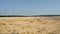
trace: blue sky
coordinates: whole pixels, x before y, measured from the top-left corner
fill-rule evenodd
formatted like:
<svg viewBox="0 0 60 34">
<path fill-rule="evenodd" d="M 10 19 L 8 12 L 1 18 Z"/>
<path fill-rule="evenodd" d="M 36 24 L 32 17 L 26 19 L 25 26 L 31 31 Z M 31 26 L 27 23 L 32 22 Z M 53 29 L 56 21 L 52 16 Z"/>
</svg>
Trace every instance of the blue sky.
<svg viewBox="0 0 60 34">
<path fill-rule="evenodd" d="M 60 0 L 0 0 L 0 15 L 60 15 Z"/>
</svg>

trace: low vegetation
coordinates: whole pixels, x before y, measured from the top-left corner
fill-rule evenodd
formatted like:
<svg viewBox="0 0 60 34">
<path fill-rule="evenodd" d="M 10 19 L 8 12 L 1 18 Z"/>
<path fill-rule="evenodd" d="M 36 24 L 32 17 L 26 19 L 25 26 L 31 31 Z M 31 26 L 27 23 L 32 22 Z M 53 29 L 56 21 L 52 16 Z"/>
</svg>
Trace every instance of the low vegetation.
<svg viewBox="0 0 60 34">
<path fill-rule="evenodd" d="M 8 16 L 4 17 L 2 17 L 4 18 L 0 17 L 0 34 L 60 34 L 60 30 L 59 32 L 60 28 L 60 18 L 59 20 L 60 17 L 58 16 L 56 16 L 52 17 L 54 16 L 50 17 L 39 17 L 41 16 L 37 17 L 15 17 L 11 16 L 7 17 Z"/>
</svg>

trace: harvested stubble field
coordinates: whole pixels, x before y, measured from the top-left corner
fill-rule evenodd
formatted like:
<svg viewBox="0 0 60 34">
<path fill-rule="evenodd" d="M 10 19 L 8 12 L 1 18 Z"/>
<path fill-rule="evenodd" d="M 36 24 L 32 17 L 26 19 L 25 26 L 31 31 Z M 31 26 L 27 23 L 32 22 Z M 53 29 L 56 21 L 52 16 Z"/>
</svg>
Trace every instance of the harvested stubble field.
<svg viewBox="0 0 60 34">
<path fill-rule="evenodd" d="M 57 17 L 0 17 L 0 34 L 60 34 L 60 16 L 55 16 Z"/>
</svg>

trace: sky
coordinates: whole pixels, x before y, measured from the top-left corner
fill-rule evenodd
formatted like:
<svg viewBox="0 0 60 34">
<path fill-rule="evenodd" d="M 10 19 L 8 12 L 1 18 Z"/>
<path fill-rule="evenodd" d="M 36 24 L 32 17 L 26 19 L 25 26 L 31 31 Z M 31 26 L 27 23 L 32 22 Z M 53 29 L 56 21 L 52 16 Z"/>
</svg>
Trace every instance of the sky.
<svg viewBox="0 0 60 34">
<path fill-rule="evenodd" d="M 60 0 L 0 0 L 0 15 L 60 15 Z"/>
</svg>

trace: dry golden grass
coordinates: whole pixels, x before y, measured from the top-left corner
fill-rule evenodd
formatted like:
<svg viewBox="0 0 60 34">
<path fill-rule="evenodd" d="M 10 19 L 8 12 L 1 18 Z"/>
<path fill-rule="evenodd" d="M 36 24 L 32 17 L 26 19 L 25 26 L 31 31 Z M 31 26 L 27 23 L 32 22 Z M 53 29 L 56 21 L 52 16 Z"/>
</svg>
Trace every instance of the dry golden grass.
<svg viewBox="0 0 60 34">
<path fill-rule="evenodd" d="M 60 34 L 60 20 L 59 19 L 60 17 L 0 17 L 0 34 Z"/>
</svg>

